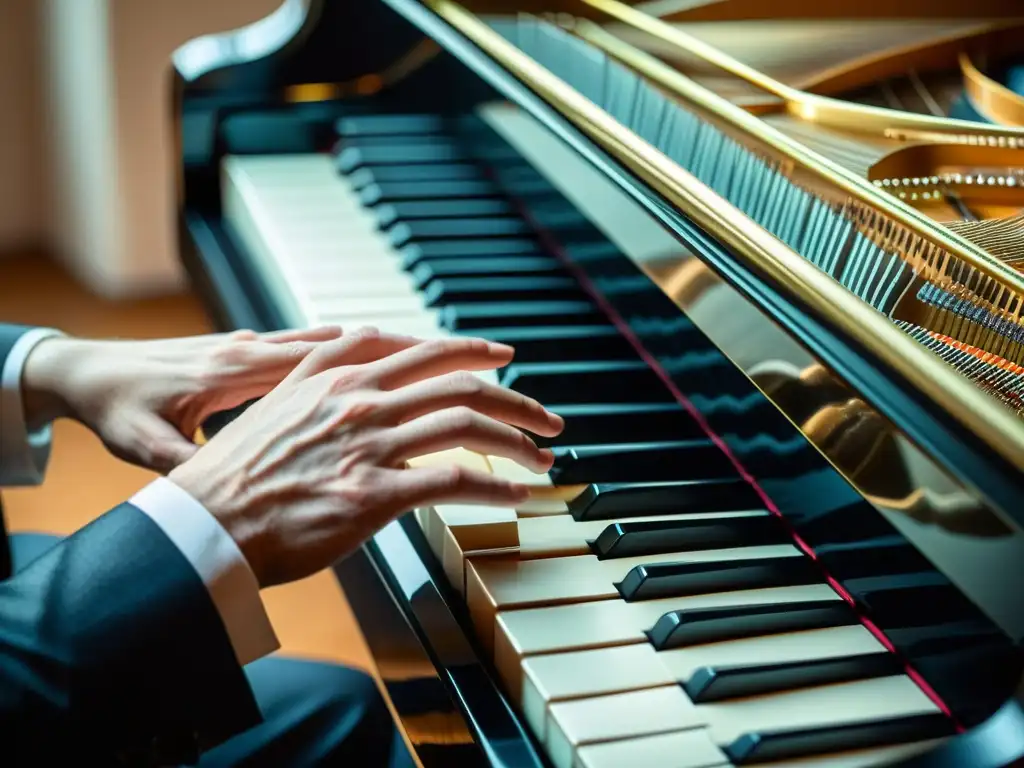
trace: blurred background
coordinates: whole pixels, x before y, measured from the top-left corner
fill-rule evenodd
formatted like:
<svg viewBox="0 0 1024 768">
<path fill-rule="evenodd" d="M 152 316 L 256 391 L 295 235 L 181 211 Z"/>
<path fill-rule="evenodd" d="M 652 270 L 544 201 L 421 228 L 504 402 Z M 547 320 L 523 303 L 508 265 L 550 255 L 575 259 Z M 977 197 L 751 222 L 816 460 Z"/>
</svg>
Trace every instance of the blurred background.
<svg viewBox="0 0 1024 768">
<path fill-rule="evenodd" d="M 241 27 L 273 14 L 281 0 L 0 0 L 0 321 L 57 327 L 70 334 L 93 337 L 152 338 L 207 333 L 211 328 L 197 299 L 191 294 L 178 261 L 174 233 L 175 199 L 171 61 L 176 50 L 188 41 Z M 69 534 L 149 482 L 151 475 L 112 458 L 92 435 L 74 423 L 60 422 L 55 429 L 54 455 L 43 487 L 4 491 L 4 503 L 10 529 Z M 326 571 L 300 583 L 265 591 L 265 601 L 286 652 L 366 666 L 364 644 L 333 575 Z"/>
</svg>

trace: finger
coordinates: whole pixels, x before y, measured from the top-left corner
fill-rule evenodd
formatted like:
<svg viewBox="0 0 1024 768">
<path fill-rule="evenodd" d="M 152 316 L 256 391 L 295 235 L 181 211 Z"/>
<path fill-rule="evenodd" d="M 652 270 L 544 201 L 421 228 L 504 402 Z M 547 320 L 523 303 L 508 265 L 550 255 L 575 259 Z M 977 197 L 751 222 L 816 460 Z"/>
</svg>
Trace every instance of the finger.
<svg viewBox="0 0 1024 768">
<path fill-rule="evenodd" d="M 388 499 L 386 505 L 395 515 L 412 509 L 444 504 L 482 504 L 505 507 L 513 507 L 527 500 L 530 494 L 529 487 L 521 483 L 514 483 L 496 476 L 453 465 L 449 467 L 412 468 L 391 471 L 388 481 Z"/>
<path fill-rule="evenodd" d="M 361 365 L 410 348 L 423 343 L 422 339 L 391 334 L 383 334 L 375 328 L 363 328 L 334 340 L 324 342 L 312 353 L 307 356 L 295 369 L 290 379 L 306 379 L 323 372 L 340 366 Z"/>
<path fill-rule="evenodd" d="M 385 461 L 394 466 L 400 466 L 410 459 L 455 448 L 464 448 L 477 453 L 508 458 L 538 473 L 549 471 L 553 462 L 553 454 L 549 450 L 541 449 L 524 433 L 513 427 L 464 407 L 458 407 L 428 414 L 388 430 L 382 438 L 385 442 Z"/>
<path fill-rule="evenodd" d="M 103 438 L 113 452 L 121 458 L 159 473 L 166 473 L 188 460 L 199 450 L 199 446 L 183 436 L 176 428 L 155 414 L 147 411 L 134 414 L 123 414 L 112 428 L 104 431 Z"/>
<path fill-rule="evenodd" d="M 476 371 L 493 369 L 509 364 L 515 351 L 507 345 L 490 342 L 483 339 L 466 337 L 430 340 L 378 360 L 364 373 L 381 389 L 391 390 L 425 379 L 459 370 Z"/>
<path fill-rule="evenodd" d="M 334 325 L 328 325 L 315 328 L 303 329 L 288 329 L 270 332 L 266 332 L 254 337 L 261 341 L 276 344 L 298 341 L 320 342 L 340 338 L 343 334 L 342 327 Z"/>
<path fill-rule="evenodd" d="M 464 406 L 484 415 L 536 434 L 552 437 L 560 433 L 565 425 L 562 418 L 548 411 L 537 401 L 512 390 L 489 383 L 466 371 L 458 371 L 411 384 L 405 387 L 382 394 L 377 417 L 382 423 L 393 424 L 410 421 L 433 412 Z"/>
</svg>

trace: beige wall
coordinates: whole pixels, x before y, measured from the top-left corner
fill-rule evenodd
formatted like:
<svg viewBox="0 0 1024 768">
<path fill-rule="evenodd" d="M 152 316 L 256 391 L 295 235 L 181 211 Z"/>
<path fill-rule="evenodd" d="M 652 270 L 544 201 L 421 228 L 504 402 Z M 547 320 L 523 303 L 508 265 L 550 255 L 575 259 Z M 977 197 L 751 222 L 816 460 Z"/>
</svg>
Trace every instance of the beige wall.
<svg viewBox="0 0 1024 768">
<path fill-rule="evenodd" d="M 11 249 L 34 245 L 43 236 L 43 171 L 39 166 L 42 153 L 40 101 L 39 96 L 39 50 L 35 19 L 36 0 L 0 0 L 0 253 Z"/>
<path fill-rule="evenodd" d="M 0 0 L 0 251 L 39 240 L 68 264 L 74 274 L 95 292 L 110 296 L 128 296 L 175 289 L 183 284 L 174 244 L 174 159 L 170 114 L 171 55 L 180 45 L 201 35 L 227 32 L 268 16 L 281 4 L 280 0 Z"/>
</svg>

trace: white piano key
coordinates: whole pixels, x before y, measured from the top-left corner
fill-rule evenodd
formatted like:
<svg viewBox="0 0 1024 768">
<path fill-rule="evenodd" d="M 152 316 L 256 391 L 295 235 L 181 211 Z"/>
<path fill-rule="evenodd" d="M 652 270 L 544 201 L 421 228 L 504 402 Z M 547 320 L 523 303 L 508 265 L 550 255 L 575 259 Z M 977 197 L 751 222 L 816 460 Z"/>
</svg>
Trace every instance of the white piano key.
<svg viewBox="0 0 1024 768">
<path fill-rule="evenodd" d="M 589 602 L 503 611 L 497 618 L 498 635 L 508 638 L 509 649 L 518 657 L 533 654 L 627 644 L 646 641 L 644 631 L 650 629 L 661 616 L 673 610 L 829 600 L 842 601 L 839 595 L 827 584 L 807 585 L 734 591 L 683 597 L 672 597 L 628 603 L 619 598 Z"/>
<path fill-rule="evenodd" d="M 774 729 L 832 727 L 894 718 L 938 713 L 938 708 L 909 677 L 898 675 L 889 677 L 811 688 L 714 704 L 698 705 L 691 702 L 679 685 L 673 685 L 636 692 L 556 703 L 550 707 L 546 744 L 554 765 L 572 768 L 574 751 L 588 744 L 667 733 L 705 727 L 711 739 L 720 746 L 726 746 L 743 734 Z"/>
<path fill-rule="evenodd" d="M 355 258 L 349 258 L 339 250 L 337 253 L 329 254 L 312 251 L 303 253 L 293 249 L 295 264 L 295 272 L 305 280 L 316 283 L 327 281 L 337 282 L 343 280 L 359 281 L 364 280 L 411 280 L 411 277 L 401 272 L 397 261 L 389 256 L 376 257 L 364 254 Z M 348 259 L 343 274 L 339 272 L 336 262 L 340 258 Z"/>
<path fill-rule="evenodd" d="M 369 280 L 334 278 L 330 280 L 322 279 L 313 283 L 307 292 L 315 301 L 338 299 L 375 298 L 397 298 L 413 297 L 418 301 L 422 301 L 419 293 L 408 278 L 392 278 Z"/>
<path fill-rule="evenodd" d="M 496 618 L 494 634 L 495 665 L 514 697 L 518 697 L 521 689 L 521 660 L 531 655 L 625 645 L 647 642 L 645 632 L 651 629 L 662 615 L 675 610 L 829 600 L 841 601 L 839 595 L 825 583 L 799 586 L 734 591 L 695 596 L 666 598 L 628 603 L 620 599 L 614 599 L 537 608 L 502 611 Z"/>
<path fill-rule="evenodd" d="M 647 643 L 566 653 L 548 654 L 528 657 L 523 660 L 522 709 L 537 734 L 544 732 L 546 709 L 552 702 L 613 694 L 686 681 L 701 667 L 782 663 L 832 658 L 844 658 L 886 651 L 883 645 L 862 625 L 846 626 L 770 635 L 661 651 Z"/>
<path fill-rule="evenodd" d="M 907 744 L 898 744 L 889 746 L 787 760 L 760 763 L 758 768 L 869 768 L 894 765 L 900 761 L 933 750 L 942 743 L 943 739 L 933 739 Z"/>
<path fill-rule="evenodd" d="M 691 702 L 678 685 L 668 685 L 636 692 L 557 703 L 550 708 L 549 724 L 545 732 L 544 744 L 555 768 L 571 768 L 576 751 L 587 745 L 688 730 L 699 730 L 705 727 L 705 716 L 698 707 Z"/>
<path fill-rule="evenodd" d="M 422 296 L 407 296 L 372 298 L 354 298 L 322 299 L 321 303 L 325 312 L 357 318 L 383 317 L 424 313 L 431 314 L 431 310 L 424 307 Z M 440 316 L 435 312 L 435 316 Z"/>
<path fill-rule="evenodd" d="M 447 338 L 451 336 L 450 332 L 437 325 L 435 317 L 432 313 L 360 319 L 342 311 L 319 310 L 314 315 L 316 324 L 337 324 L 350 331 L 362 326 L 374 325 L 384 332 L 426 339 Z"/>
<path fill-rule="evenodd" d="M 617 519 L 576 521 L 571 515 L 554 514 L 521 519 L 518 526 L 520 559 L 530 559 L 544 557 L 590 554 L 589 541 L 595 540 L 607 528 L 618 523 L 640 523 L 677 520 L 679 516 L 671 514 Z M 685 516 L 688 521 L 704 519 L 723 519 L 765 516 L 771 513 L 763 511 L 748 511 L 692 514 Z"/>
<path fill-rule="evenodd" d="M 517 559 L 501 561 L 488 560 L 472 566 L 470 599 L 475 593 L 488 604 L 506 609 L 616 597 L 618 593 L 614 585 L 622 580 L 631 569 L 637 566 L 664 563 L 728 562 L 804 556 L 794 545 L 783 544 L 713 550 L 687 551 L 599 561 L 594 555 L 521 561 Z"/>
<path fill-rule="evenodd" d="M 626 764 L 631 768 L 729 768 L 732 764 L 703 728 L 589 745 L 577 750 L 575 768 L 620 768 Z M 939 745 L 942 740 L 930 740 L 920 742 L 788 760 L 760 763 L 758 768 L 871 768 L 891 765 L 901 760 L 930 751 Z"/>
<path fill-rule="evenodd" d="M 724 754 L 703 729 L 694 729 L 640 738 L 593 744 L 583 747 L 577 751 L 574 768 L 621 768 L 625 766 L 632 768 L 727 768 L 731 765 Z"/>
<path fill-rule="evenodd" d="M 281 228 L 277 231 L 288 248 L 302 249 L 332 240 L 345 247 L 346 251 L 353 255 L 360 252 L 380 253 L 393 251 L 393 247 L 380 233 L 364 227 L 347 228 L 340 224 L 333 224 L 329 226 L 297 228 L 289 229 Z"/>
<path fill-rule="evenodd" d="M 745 733 L 783 728 L 826 726 L 940 712 L 937 706 L 907 675 L 895 676 L 809 688 L 761 697 L 753 697 L 700 706 L 707 714 L 709 729 L 718 744 L 728 744 Z"/>
</svg>

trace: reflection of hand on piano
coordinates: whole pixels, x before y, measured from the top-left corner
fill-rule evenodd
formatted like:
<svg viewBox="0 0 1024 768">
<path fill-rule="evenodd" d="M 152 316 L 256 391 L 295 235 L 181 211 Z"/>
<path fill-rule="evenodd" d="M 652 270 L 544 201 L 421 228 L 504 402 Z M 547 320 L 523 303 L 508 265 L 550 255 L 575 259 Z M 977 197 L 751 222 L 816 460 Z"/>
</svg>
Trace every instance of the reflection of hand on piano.
<svg viewBox="0 0 1024 768">
<path fill-rule="evenodd" d="M 894 428 L 839 382 L 819 363 L 802 370 L 780 363 L 760 369 L 753 377 L 758 386 L 791 414 L 797 414 L 799 427 L 871 501 L 881 508 L 908 516 L 920 522 L 941 527 L 949 531 L 974 536 L 1004 536 L 1010 530 L 966 493 L 956 491 L 944 494 L 916 486 L 897 443 Z"/>
</svg>

